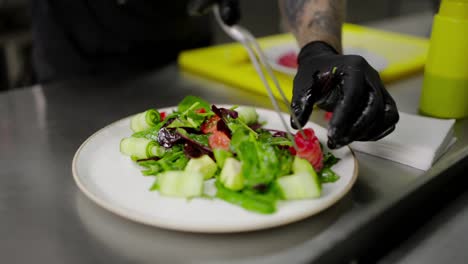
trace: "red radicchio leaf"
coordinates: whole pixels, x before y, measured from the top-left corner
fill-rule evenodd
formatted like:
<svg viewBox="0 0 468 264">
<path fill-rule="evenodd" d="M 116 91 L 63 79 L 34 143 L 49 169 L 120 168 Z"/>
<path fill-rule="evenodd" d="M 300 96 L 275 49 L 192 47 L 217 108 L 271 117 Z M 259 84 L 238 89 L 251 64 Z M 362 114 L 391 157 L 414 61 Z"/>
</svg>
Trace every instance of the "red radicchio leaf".
<svg viewBox="0 0 468 264">
<path fill-rule="evenodd" d="M 176 133 L 180 135 L 181 139 L 182 138 L 187 142 L 208 153 L 213 151 L 208 147 L 203 145 L 187 136 L 176 132 Z"/>
<path fill-rule="evenodd" d="M 258 122 L 248 125 L 251 129 L 255 131 L 261 128 L 262 128 L 262 124 Z"/>
<path fill-rule="evenodd" d="M 227 117 L 230 116 L 230 117 L 235 119 L 238 117 L 238 113 L 236 111 L 224 108 L 219 108 L 214 105 L 212 105 L 212 110 L 220 119 L 217 123 L 217 130 L 222 132 L 226 134 L 230 139 L 231 137 L 231 132 L 227 125 Z"/>
<path fill-rule="evenodd" d="M 264 129 L 266 130 L 270 132 L 271 132 L 273 137 L 281 137 L 288 138 L 287 136 L 287 132 L 278 130 L 270 129 Z M 291 147 L 287 146 L 278 145 L 278 148 L 281 149 L 288 149 Z"/>
<path fill-rule="evenodd" d="M 265 183 L 261 183 L 259 184 L 258 184 L 254 186 L 253 185 L 253 189 L 261 193 L 262 193 L 266 192 L 268 185 L 264 184 Z"/>
<path fill-rule="evenodd" d="M 217 126 L 216 129 L 221 132 L 222 132 L 228 136 L 228 138 L 231 138 L 231 132 L 230 130 L 224 121 L 224 119 L 223 121 L 222 119 L 217 122 Z"/>
<path fill-rule="evenodd" d="M 166 122 L 163 126 L 163 127 L 167 127 L 168 126 L 173 122 L 174 122 L 176 118 L 173 117 L 173 118 L 168 119 Z"/>
<path fill-rule="evenodd" d="M 186 127 L 184 127 L 184 130 L 188 132 L 186 133 L 195 134 L 202 134 L 204 133 L 200 130 L 192 128 Z"/>
<path fill-rule="evenodd" d="M 170 148 L 171 147 L 175 144 L 181 139 L 182 139 L 181 135 L 178 133 L 173 129 L 169 129 L 165 127 L 161 128 L 158 134 L 158 143 L 162 146 L 166 148 Z"/>
<path fill-rule="evenodd" d="M 186 143 L 184 145 L 184 151 L 185 155 L 191 158 L 197 158 L 201 156 L 206 154 L 210 156 L 210 157 L 214 159 L 214 156 L 212 151 L 202 147 L 201 148 L 199 144 L 196 144 L 192 141 L 186 141 Z"/>
<path fill-rule="evenodd" d="M 287 138 L 287 132 L 279 130 L 272 129 L 268 129 L 264 128 L 264 130 L 271 132 L 273 135 L 273 137 L 283 137 Z"/>
<path fill-rule="evenodd" d="M 278 131 L 276 132 L 271 136 L 276 137 L 282 137 L 287 138 L 287 132 L 282 131 Z"/>
<path fill-rule="evenodd" d="M 176 132 L 183 140 L 185 140 L 184 148 L 184 152 L 188 157 L 195 158 L 199 157 L 205 154 L 209 155 L 210 157 L 214 157 L 212 150 L 208 147 L 203 145 L 187 136 L 180 133 Z"/>
<path fill-rule="evenodd" d="M 235 119 L 238 117 L 238 113 L 234 110 L 232 110 L 224 108 L 219 108 L 214 105 L 212 105 L 211 109 L 216 115 L 222 119 L 224 119 L 228 116 Z"/>
<path fill-rule="evenodd" d="M 152 160 L 156 161 L 160 159 L 159 157 L 149 157 L 151 158 L 141 159 L 135 160 L 138 162 L 147 161 Z"/>
</svg>

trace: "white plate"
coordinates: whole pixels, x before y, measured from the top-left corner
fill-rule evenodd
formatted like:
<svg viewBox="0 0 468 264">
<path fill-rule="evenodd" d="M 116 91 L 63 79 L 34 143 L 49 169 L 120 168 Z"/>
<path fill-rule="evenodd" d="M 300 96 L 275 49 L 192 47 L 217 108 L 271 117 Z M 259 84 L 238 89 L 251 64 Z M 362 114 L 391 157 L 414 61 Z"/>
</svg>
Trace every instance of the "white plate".
<svg viewBox="0 0 468 264">
<path fill-rule="evenodd" d="M 332 152 L 341 159 L 333 168 L 341 177 L 337 182 L 323 185 L 323 195 L 317 199 L 282 202 L 278 203 L 276 213 L 269 215 L 257 214 L 218 199 L 211 199 L 195 198 L 190 200 L 160 196 L 157 191 L 148 191 L 154 180 L 154 177 L 142 176 L 139 169 L 130 158 L 119 153 L 119 143 L 122 138 L 130 136 L 132 133 L 129 127 L 130 123 L 130 116 L 111 124 L 98 131 L 85 141 L 77 151 L 74 157 L 72 167 L 74 178 L 78 186 L 88 197 L 99 205 L 116 214 L 134 221 L 167 229 L 196 232 L 218 233 L 237 232 L 256 230 L 278 226 L 300 220 L 315 214 L 333 205 L 348 192 L 356 179 L 357 171 L 357 164 L 354 156 L 348 146 Z M 276 113 L 270 110 L 256 108 L 261 119 L 268 122 L 266 127 L 276 129 L 283 129 Z M 307 127 L 312 127 L 321 141 L 326 142 L 326 129 L 312 123 L 308 123 Z M 215 187 L 209 183 L 205 186 L 209 190 Z M 172 108 L 166 108 L 159 111 L 170 112 Z"/>
<path fill-rule="evenodd" d="M 278 61 L 282 56 L 286 54 L 293 53 L 298 54 L 299 48 L 294 44 L 287 43 L 287 44 L 276 45 L 264 49 L 266 57 L 272 68 L 280 72 L 290 75 L 295 75 L 298 69 L 279 64 Z M 388 60 L 384 57 L 376 53 L 363 48 L 357 47 L 344 47 L 343 53 L 347 55 L 359 55 L 365 58 L 372 67 L 378 71 L 382 71 L 386 69 L 388 65 Z"/>
</svg>

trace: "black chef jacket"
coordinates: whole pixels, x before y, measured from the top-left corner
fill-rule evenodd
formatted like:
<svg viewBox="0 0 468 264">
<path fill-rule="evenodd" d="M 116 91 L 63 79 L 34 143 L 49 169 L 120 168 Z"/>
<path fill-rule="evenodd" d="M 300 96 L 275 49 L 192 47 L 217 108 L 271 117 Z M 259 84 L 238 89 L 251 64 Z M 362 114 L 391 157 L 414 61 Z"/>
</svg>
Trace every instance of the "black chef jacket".
<svg viewBox="0 0 468 264">
<path fill-rule="evenodd" d="M 180 50 L 207 45 L 210 41 L 211 31 L 208 17 L 189 17 L 186 10 L 187 0 L 162 1 L 152 0 L 33 0 L 32 10 L 33 26 L 33 63 L 39 81 L 43 82 L 71 78 L 84 75 L 152 69 L 175 59 Z"/>
</svg>

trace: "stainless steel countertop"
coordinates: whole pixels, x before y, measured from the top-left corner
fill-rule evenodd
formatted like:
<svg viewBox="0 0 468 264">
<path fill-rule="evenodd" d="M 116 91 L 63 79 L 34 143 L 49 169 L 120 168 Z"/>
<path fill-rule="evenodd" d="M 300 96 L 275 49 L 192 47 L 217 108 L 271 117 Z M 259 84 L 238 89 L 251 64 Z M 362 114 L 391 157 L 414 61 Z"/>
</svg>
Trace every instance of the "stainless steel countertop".
<svg viewBox="0 0 468 264">
<path fill-rule="evenodd" d="M 425 224 L 413 234 L 406 241 L 395 248 L 386 256 L 379 261 L 380 264 L 391 264 L 395 263 L 404 264 L 420 263 L 429 264 L 449 263 L 452 264 L 463 264 L 467 262 L 468 256 L 466 249 L 468 242 L 468 191 L 465 191 L 462 195 L 446 206 L 442 211 L 437 213 L 429 222 Z"/>
<path fill-rule="evenodd" d="M 359 164 L 359 177 L 351 192 L 334 206 L 316 216 L 284 227 L 242 234 L 216 235 L 197 234 L 169 231 L 134 223 L 116 216 L 97 206 L 81 193 L 74 183 L 71 173 L 71 160 L 79 145 L 95 131 L 116 120 L 151 107 L 172 106 L 188 94 L 201 96 L 212 102 L 247 104 L 271 108 L 266 98 L 223 85 L 206 81 L 179 71 L 174 64 L 153 72 L 136 76 L 114 76 L 32 87 L 0 94 L 0 256 L 3 263 L 26 263 L 30 262 L 55 263 L 262 263 L 346 262 L 356 258 L 380 243 L 386 247 L 380 236 L 391 230 L 409 232 L 398 228 L 408 222 L 402 216 L 411 215 L 413 208 L 430 199 L 435 183 L 455 189 L 456 185 L 451 180 L 459 174 L 450 171 L 454 164 L 468 156 L 468 120 L 458 121 L 456 127 L 457 143 L 427 172 L 361 153 L 356 153 Z M 420 75 L 388 86 L 402 111 L 415 113 L 422 79 Z M 316 112 L 311 119 L 320 123 L 323 113 Z M 429 21 L 427 15 L 413 18 L 419 23 Z"/>
</svg>

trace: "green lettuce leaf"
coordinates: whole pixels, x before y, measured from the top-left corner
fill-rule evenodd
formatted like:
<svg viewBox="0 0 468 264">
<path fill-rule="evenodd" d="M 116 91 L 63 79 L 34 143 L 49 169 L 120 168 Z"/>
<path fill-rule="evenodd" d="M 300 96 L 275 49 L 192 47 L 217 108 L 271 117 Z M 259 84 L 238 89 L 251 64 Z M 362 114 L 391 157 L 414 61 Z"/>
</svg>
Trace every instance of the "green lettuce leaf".
<svg viewBox="0 0 468 264">
<path fill-rule="evenodd" d="M 178 111 L 182 113 L 186 111 L 195 104 L 197 103 L 196 107 L 191 110 L 197 110 L 203 108 L 207 112 L 211 112 L 211 107 L 209 103 L 199 97 L 190 95 L 184 98 L 178 105 Z"/>
<path fill-rule="evenodd" d="M 216 180 L 215 185 L 217 189 L 216 197 L 226 201 L 233 204 L 238 205 L 250 211 L 265 214 L 273 214 L 276 210 L 276 203 L 277 199 L 273 194 L 269 194 L 264 195 L 256 193 L 252 191 L 241 191 L 239 192 L 230 190 L 224 187 L 221 182 L 217 181 Z"/>
<path fill-rule="evenodd" d="M 322 183 L 331 183 L 335 182 L 340 179 L 340 176 L 335 173 L 331 168 L 331 167 L 337 163 L 340 159 L 336 157 L 330 152 L 324 154 L 324 158 L 323 162 L 324 164 L 322 169 L 318 174 L 319 178 Z"/>
</svg>

